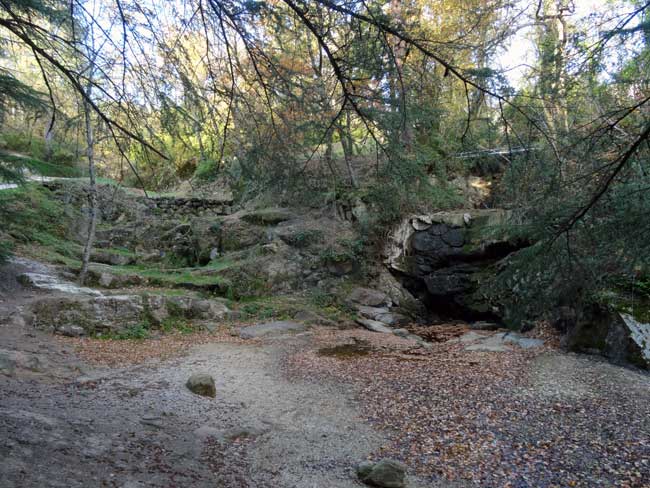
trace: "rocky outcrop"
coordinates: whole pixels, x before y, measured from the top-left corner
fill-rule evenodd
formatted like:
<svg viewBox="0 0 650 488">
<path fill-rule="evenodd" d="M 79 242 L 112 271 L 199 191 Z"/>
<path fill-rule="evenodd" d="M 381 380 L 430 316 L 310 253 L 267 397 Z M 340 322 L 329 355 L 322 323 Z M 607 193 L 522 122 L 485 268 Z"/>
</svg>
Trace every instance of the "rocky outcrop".
<svg viewBox="0 0 650 488">
<path fill-rule="evenodd" d="M 429 310 L 440 316 L 471 319 L 496 317 L 500 314 L 499 305 L 490 300 L 488 289 L 497 272 L 496 263 L 525 244 L 496 232 L 507 220 L 509 213 L 503 210 L 466 210 L 411 217 L 403 222 L 393 233 L 385 249 L 386 263 L 391 271 L 400 278 L 405 287 L 425 304 Z"/>
<path fill-rule="evenodd" d="M 33 303 L 30 308 L 32 325 L 38 328 L 56 332 L 62 332 L 73 327 L 80 327 L 88 334 L 107 332 L 116 332 L 141 322 L 144 317 L 144 310 L 142 297 L 134 295 L 95 296 L 67 295 L 65 296 L 43 298 Z"/>
<path fill-rule="evenodd" d="M 135 261 L 134 257 L 126 254 L 124 254 L 99 250 L 96 250 L 91 253 L 90 259 L 92 262 L 114 266 L 121 266 L 133 264 Z"/>
<path fill-rule="evenodd" d="M 393 307 L 394 304 L 391 298 L 385 293 L 381 291 L 368 288 L 358 287 L 351 290 L 348 296 L 348 302 L 351 307 L 356 310 L 359 316 L 356 322 L 369 330 L 377 332 L 392 332 L 391 327 L 398 326 L 408 323 L 411 319 Z"/>
<path fill-rule="evenodd" d="M 127 288 L 140 285 L 146 282 L 144 278 L 136 274 L 114 274 L 106 271 L 90 270 L 88 275 L 89 283 L 102 288 L 111 289 Z"/>
<path fill-rule="evenodd" d="M 223 321 L 229 312 L 228 308 L 220 301 L 199 299 L 191 297 L 185 297 L 154 295 L 101 295 L 97 296 L 81 295 L 64 295 L 55 297 L 48 297 L 37 300 L 31 304 L 28 313 L 28 319 L 34 327 L 65 335 L 90 335 L 100 333 L 118 333 L 136 325 L 147 324 L 155 327 L 171 317 L 207 321 Z"/>
</svg>

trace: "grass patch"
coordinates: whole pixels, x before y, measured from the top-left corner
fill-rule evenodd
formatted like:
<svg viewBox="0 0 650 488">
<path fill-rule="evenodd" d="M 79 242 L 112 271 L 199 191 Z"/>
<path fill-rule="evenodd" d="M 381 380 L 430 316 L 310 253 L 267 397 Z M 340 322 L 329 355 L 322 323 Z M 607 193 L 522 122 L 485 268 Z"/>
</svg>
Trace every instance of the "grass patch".
<svg viewBox="0 0 650 488">
<path fill-rule="evenodd" d="M 326 306 L 315 305 L 312 301 L 310 296 L 302 296 L 289 295 L 285 296 L 261 297 L 243 299 L 234 306 L 239 313 L 241 320 L 248 321 L 287 320 L 292 319 L 298 312 L 305 311 L 309 311 L 335 322 L 348 320 L 353 316 L 344 307 L 340 307 L 336 304 L 332 303 Z"/>
<path fill-rule="evenodd" d="M 84 171 L 76 165 L 62 162 L 47 162 L 35 157 L 27 156 L 20 156 L 0 151 L 0 162 L 9 164 L 15 167 L 23 168 L 31 172 L 41 176 L 52 177 L 57 177 L 76 178 L 84 176 Z"/>
<path fill-rule="evenodd" d="M 157 286 L 168 286 L 175 287 L 183 285 L 190 287 L 194 286 L 198 288 L 221 288 L 226 289 L 230 284 L 228 280 L 216 274 L 201 274 L 202 268 L 183 268 L 172 270 L 166 270 L 162 268 L 153 268 L 140 265 L 126 265 L 124 266 L 111 266 L 107 271 L 116 274 L 126 275 L 131 274 L 136 274 L 148 280 L 150 284 Z"/>
</svg>

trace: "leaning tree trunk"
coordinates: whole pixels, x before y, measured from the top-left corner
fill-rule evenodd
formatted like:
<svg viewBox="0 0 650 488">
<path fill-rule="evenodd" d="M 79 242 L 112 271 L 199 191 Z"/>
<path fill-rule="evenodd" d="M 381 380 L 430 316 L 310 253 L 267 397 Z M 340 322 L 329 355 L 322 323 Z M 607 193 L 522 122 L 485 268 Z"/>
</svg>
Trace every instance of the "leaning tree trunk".
<svg viewBox="0 0 650 488">
<path fill-rule="evenodd" d="M 78 280 L 83 285 L 87 276 L 89 263 L 95 235 L 97 215 L 97 192 L 95 175 L 94 152 L 94 142 L 91 115 L 91 109 L 88 102 L 84 100 L 85 132 L 86 132 L 87 156 L 89 173 L 89 189 L 88 193 L 89 215 L 90 219 L 86 241 L 83 252 L 81 269 Z M 89 99 L 92 91 L 92 86 L 89 82 L 86 92 Z"/>
</svg>

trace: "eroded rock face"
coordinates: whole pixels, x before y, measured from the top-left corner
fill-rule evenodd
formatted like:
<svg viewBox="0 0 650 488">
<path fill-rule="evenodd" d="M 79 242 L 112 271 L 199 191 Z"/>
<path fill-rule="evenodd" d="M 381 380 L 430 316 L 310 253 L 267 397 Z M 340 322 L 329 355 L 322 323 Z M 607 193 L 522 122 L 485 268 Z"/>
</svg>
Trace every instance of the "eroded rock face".
<svg viewBox="0 0 650 488">
<path fill-rule="evenodd" d="M 522 247 L 522 243 L 516 242 L 505 236 L 497 236 L 494 230 L 508 219 L 508 212 L 501 210 L 468 210 L 438 213 L 432 215 L 411 217 L 401 224 L 393 233 L 385 250 L 386 262 L 390 270 L 399 277 L 408 290 L 425 303 L 430 310 L 438 315 L 459 318 L 491 318 L 499 315 L 498 307 L 489 300 L 486 288 L 496 275 L 496 263 L 514 251 Z"/>
</svg>

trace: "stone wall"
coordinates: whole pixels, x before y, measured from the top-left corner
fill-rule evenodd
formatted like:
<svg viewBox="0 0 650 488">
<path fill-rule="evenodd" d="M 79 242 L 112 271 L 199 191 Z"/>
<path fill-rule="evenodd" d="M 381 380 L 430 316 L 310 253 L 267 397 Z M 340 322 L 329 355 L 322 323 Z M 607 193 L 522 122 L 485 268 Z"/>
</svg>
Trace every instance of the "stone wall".
<svg viewBox="0 0 650 488">
<path fill-rule="evenodd" d="M 141 198 L 140 201 L 151 209 L 156 209 L 167 216 L 207 216 L 228 215 L 232 213 L 231 201 L 219 199 L 195 198 L 173 197 L 157 197 L 152 199 Z"/>
</svg>

